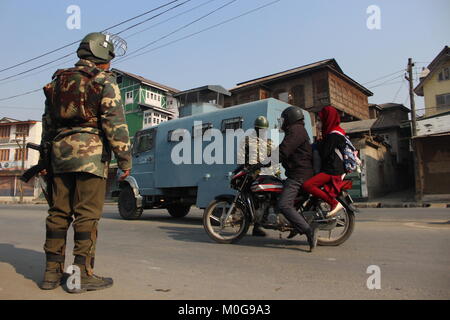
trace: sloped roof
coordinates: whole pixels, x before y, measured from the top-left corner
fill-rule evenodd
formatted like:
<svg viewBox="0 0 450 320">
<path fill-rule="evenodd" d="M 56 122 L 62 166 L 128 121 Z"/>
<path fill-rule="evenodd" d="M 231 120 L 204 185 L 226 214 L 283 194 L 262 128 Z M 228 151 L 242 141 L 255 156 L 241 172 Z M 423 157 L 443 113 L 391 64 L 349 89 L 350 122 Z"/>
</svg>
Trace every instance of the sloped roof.
<svg viewBox="0 0 450 320">
<path fill-rule="evenodd" d="M 345 130 L 347 134 L 362 132 L 366 132 L 369 131 L 377 120 L 378 119 L 369 119 L 365 120 L 356 121 L 341 123 L 341 127 Z"/>
<path fill-rule="evenodd" d="M 139 81 L 142 83 L 155 87 L 164 91 L 172 93 L 176 93 L 180 92 L 180 90 L 164 85 L 132 73 L 113 68 L 112 71 L 117 73 L 126 75 Z"/>
<path fill-rule="evenodd" d="M 285 77 L 292 76 L 300 74 L 322 68 L 328 68 L 337 74 L 357 87 L 371 97 L 373 94 L 371 91 L 361 85 L 346 75 L 345 75 L 335 59 L 327 59 L 291 69 L 273 74 L 266 76 L 261 77 L 236 84 L 238 85 L 228 91 L 235 91 L 243 88 L 261 85 L 275 81 Z"/>
<path fill-rule="evenodd" d="M 179 96 L 193 92 L 201 91 L 205 91 L 207 90 L 219 93 L 224 95 L 229 96 L 232 94 L 223 87 L 219 85 L 206 85 L 204 86 L 187 90 L 178 92 L 173 96 Z"/>
<path fill-rule="evenodd" d="M 423 90 L 423 86 L 426 81 L 438 70 L 437 68 L 442 61 L 445 61 L 445 59 L 450 59 L 450 48 L 446 45 L 443 49 L 428 66 L 427 69 L 430 71 L 426 77 L 422 78 L 421 77 L 420 83 L 415 87 L 414 91 L 417 95 L 422 96 L 424 95 Z"/>
<path fill-rule="evenodd" d="M 387 103 L 378 105 L 382 110 L 392 109 L 396 108 L 400 109 L 405 112 L 409 113 L 410 111 L 410 109 L 409 109 L 402 104 L 392 103 Z"/>
</svg>

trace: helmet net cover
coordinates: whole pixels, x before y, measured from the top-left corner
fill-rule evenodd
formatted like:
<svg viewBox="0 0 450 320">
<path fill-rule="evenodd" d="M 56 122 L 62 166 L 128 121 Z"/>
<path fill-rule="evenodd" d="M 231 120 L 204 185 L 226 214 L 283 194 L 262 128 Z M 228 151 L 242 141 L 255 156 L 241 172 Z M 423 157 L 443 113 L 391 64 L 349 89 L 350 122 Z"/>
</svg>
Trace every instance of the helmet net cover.
<svg viewBox="0 0 450 320">
<path fill-rule="evenodd" d="M 125 55 L 125 54 L 127 50 L 127 43 L 124 39 L 117 35 L 109 33 L 110 32 L 103 32 L 103 33 L 106 37 L 106 41 L 112 44 L 114 48 L 114 53 L 116 57 Z"/>
</svg>

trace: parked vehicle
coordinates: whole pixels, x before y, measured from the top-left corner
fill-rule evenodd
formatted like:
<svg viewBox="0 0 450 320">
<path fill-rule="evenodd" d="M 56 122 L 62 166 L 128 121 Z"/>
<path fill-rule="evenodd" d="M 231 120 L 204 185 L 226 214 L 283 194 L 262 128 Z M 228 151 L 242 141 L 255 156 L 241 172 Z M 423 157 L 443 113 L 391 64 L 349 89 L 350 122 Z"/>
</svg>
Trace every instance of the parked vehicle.
<svg viewBox="0 0 450 320">
<path fill-rule="evenodd" d="M 290 105 L 273 98 L 267 99 L 227 108 L 219 108 L 207 103 L 198 103 L 185 107 L 190 110 L 191 115 L 161 123 L 161 124 L 137 132 L 133 140 L 133 168 L 130 176 L 116 185 L 116 189 L 112 191 L 112 197 L 118 197 L 119 212 L 122 218 L 129 220 L 138 219 L 145 209 L 162 208 L 167 210 L 171 216 L 179 218 L 186 216 L 193 205 L 203 209 L 219 194 L 234 194 L 234 190 L 230 188 L 230 178 L 236 165 L 236 152 L 239 142 L 236 138 L 233 144 L 226 143 L 226 136 L 222 137 L 223 146 L 222 163 L 208 164 L 204 162 L 195 165 L 195 159 L 188 163 L 175 164 L 171 157 L 172 151 L 179 142 L 170 140 L 176 129 L 182 129 L 191 135 L 191 147 L 188 151 L 192 159 L 199 155 L 198 146 L 201 153 L 210 143 L 193 137 L 196 130 L 201 131 L 203 135 L 207 135 L 207 129 L 217 128 L 223 133 L 227 129 L 252 129 L 255 119 L 259 116 L 265 116 L 270 124 L 270 128 L 278 132 L 278 121 L 283 110 Z M 311 123 L 308 112 L 304 112 L 305 116 L 306 129 L 311 137 L 312 132 Z M 276 145 L 282 138 L 282 133 L 277 142 L 275 137 L 271 137 Z M 226 159 L 230 154 L 234 155 L 231 162 Z M 185 109 L 182 114 L 187 114 Z M 195 125 L 201 121 L 201 125 Z"/>
<path fill-rule="evenodd" d="M 277 230 L 281 232 L 291 232 L 293 228 L 289 221 L 277 210 L 278 199 L 283 189 L 283 180 L 272 176 L 262 176 L 254 173 L 263 166 L 258 164 L 249 167 L 239 166 L 233 173 L 230 184 L 233 189 L 237 190 L 236 195 L 230 194 L 218 195 L 204 211 L 203 224 L 208 235 L 215 241 L 219 243 L 235 243 L 246 234 L 251 223 L 258 223 L 262 228 Z M 353 202 L 348 193 L 344 189 L 337 199 L 345 207 L 338 215 L 332 218 L 326 218 L 327 209 L 323 201 L 305 193 L 300 193 L 295 202 L 299 214 L 303 215 L 308 223 L 318 223 L 319 229 L 318 244 L 324 246 L 338 246 L 347 240 L 353 232 L 355 220 Z M 345 186 L 351 189 L 351 181 Z"/>
</svg>

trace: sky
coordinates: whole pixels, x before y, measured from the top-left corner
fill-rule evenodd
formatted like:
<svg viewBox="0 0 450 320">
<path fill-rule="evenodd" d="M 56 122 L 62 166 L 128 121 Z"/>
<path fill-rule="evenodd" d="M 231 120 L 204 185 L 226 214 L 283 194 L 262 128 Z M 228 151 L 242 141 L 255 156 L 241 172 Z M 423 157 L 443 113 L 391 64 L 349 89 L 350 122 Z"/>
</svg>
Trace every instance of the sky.
<svg viewBox="0 0 450 320">
<path fill-rule="evenodd" d="M 210 84 L 218 84 L 228 89 L 234 87 L 237 83 L 334 57 L 345 73 L 375 93 L 368 101 L 374 103 L 398 102 L 409 106 L 408 86 L 403 75 L 409 57 L 416 63 L 414 78 L 418 78 L 421 68 L 427 66 L 446 45 L 450 45 L 450 1 L 446 0 L 318 0 L 314 1 L 292 0 L 281 0 L 259 10 L 180 41 L 171 42 L 200 31 L 274 1 L 272 0 L 191 0 L 157 17 L 121 33 L 128 44 L 128 53 L 148 44 L 142 55 L 112 62 L 112 67 L 131 72 L 173 88 L 184 90 Z M 0 70 L 7 68 L 81 39 L 89 32 L 100 31 L 172 1 L 168 0 L 89 1 L 83 0 L 44 0 L 38 1 L 0 0 L 0 28 L 3 32 L 0 54 Z M 11 69 L 0 72 L 0 117 L 9 117 L 21 120 L 40 120 L 43 111 L 44 97 L 41 88 L 48 82 L 56 69 L 70 67 L 77 61 L 76 55 L 77 43 L 66 48 Z M 116 33 L 185 1 L 180 0 L 164 8 L 108 30 Z M 424 103 L 422 97 L 416 97 L 416 106 L 419 114 L 423 113 Z M 40 68 L 39 66 L 66 55 L 70 56 Z M 74 5 L 79 9 L 79 20 L 70 10 Z M 183 28 L 182 27 L 221 7 L 223 8 Z M 39 91 L 11 99 L 3 99 L 35 90 Z M 372 6 L 379 8 L 379 16 L 368 10 Z"/>
</svg>

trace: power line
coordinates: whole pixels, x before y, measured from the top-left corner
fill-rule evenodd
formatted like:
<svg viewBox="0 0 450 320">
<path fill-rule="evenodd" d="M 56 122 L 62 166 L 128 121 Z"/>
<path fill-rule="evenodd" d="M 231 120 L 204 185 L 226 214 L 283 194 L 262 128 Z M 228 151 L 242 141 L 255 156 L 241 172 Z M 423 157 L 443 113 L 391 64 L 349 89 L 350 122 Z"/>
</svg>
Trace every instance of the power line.
<svg viewBox="0 0 450 320">
<path fill-rule="evenodd" d="M 180 16 L 190 12 L 203 6 L 218 0 L 210 0 L 205 2 L 204 2 L 188 10 L 182 12 L 178 14 L 167 19 L 152 25 L 146 28 L 131 34 L 124 37 L 126 39 L 128 39 L 135 36 L 136 35 L 149 30 L 164 23 L 174 19 Z"/>
<path fill-rule="evenodd" d="M 131 52 L 123 59 L 118 59 L 117 63 L 118 62 L 125 59 L 126 60 L 131 57 L 136 53 L 168 37 L 173 34 L 182 30 L 199 21 L 226 7 L 237 1 L 238 0 L 232 0 L 217 8 L 198 18 L 186 24 L 167 34 Z"/>
<path fill-rule="evenodd" d="M 214 25 L 201 30 L 190 34 L 172 41 L 162 45 L 146 51 L 132 57 L 128 57 L 116 63 L 121 63 L 129 59 L 135 58 L 137 57 L 154 51 L 165 47 L 175 43 L 192 37 L 201 33 L 205 32 L 242 17 L 272 5 L 278 2 L 283 1 L 281 0 L 276 0 L 256 8 L 234 17 L 223 21 Z"/>
<path fill-rule="evenodd" d="M 402 69 L 398 71 L 392 73 L 376 79 L 374 80 L 369 81 L 364 83 L 361 84 L 364 85 L 374 82 L 378 81 L 391 76 L 399 73 L 400 72 L 404 72 L 405 70 L 406 69 Z"/>
<path fill-rule="evenodd" d="M 0 73 L 17 67 L 30 62 L 38 59 L 48 55 L 52 53 L 56 52 L 73 45 L 78 43 L 83 39 L 79 39 L 81 40 L 78 40 L 58 48 L 42 54 L 36 57 L 27 60 L 16 64 L 14 65 L 0 70 Z M 121 22 L 107 28 L 101 31 L 102 32 L 109 30 L 133 20 L 139 18 L 152 12 L 156 11 L 169 5 L 180 0 L 174 0 L 165 4 L 145 12 L 141 14 Z M 61 58 L 57 60 L 64 59 L 62 58 Z"/>
<path fill-rule="evenodd" d="M 61 60 L 74 54 L 76 53 L 72 52 L 63 56 L 35 67 L 13 75 L 0 79 L 0 81 L 4 81 L 35 70 L 41 68 L 45 66 Z M 155 18 L 184 4 L 193 0 L 187 0 L 166 10 L 151 17 L 136 24 L 121 31 L 115 34 L 119 34 L 137 26 Z M 117 24 L 114 26 L 104 30 L 101 32 L 108 30 L 121 24 L 125 23 L 124 21 L 123 23 Z M 139 17 L 145 14 L 148 14 L 149 12 L 137 16 Z M 8 82 L 4 82 L 0 83 L 0 84 L 9 83 L 9 80 Z M 127 22 L 137 17 L 130 19 L 129 19 L 125 22 Z M 180 0 L 175 0 L 178 1 Z M 171 1 L 174 2 L 176 1 Z"/>
<path fill-rule="evenodd" d="M 39 88 L 37 89 L 23 93 L 8 97 L 5 98 L 1 98 L 0 101 L 3 101 L 15 98 L 26 95 L 34 93 L 42 90 L 42 88 Z"/>
<path fill-rule="evenodd" d="M 276 0 L 270 2 L 251 10 L 245 12 L 239 15 L 216 24 L 206 28 L 199 31 L 177 39 L 167 43 L 160 46 L 144 52 L 129 58 L 131 59 L 153 51 L 157 50 L 161 48 L 166 47 L 172 44 L 189 38 L 199 34 L 215 28 L 225 24 L 232 21 L 236 20 L 242 17 L 250 14 L 272 5 L 283 0 Z M 5 98 L 1 98 L 0 101 L 2 101 L 11 99 L 36 92 L 42 90 L 42 88 L 38 89 L 13 96 Z M 118 63 L 126 61 L 122 60 Z"/>
<path fill-rule="evenodd" d="M 404 83 L 405 85 L 405 80 L 403 80 L 402 79 L 401 84 L 395 95 L 393 100 L 391 100 L 395 102 L 397 98 L 398 95 L 403 87 Z"/>
<path fill-rule="evenodd" d="M 398 76 L 397 76 L 393 78 L 387 80 L 383 82 L 373 86 L 369 87 L 369 89 L 375 88 L 378 87 L 385 85 L 389 85 L 399 83 L 401 82 L 393 82 L 389 83 L 390 81 L 395 80 L 404 76 L 403 74 Z"/>
</svg>

